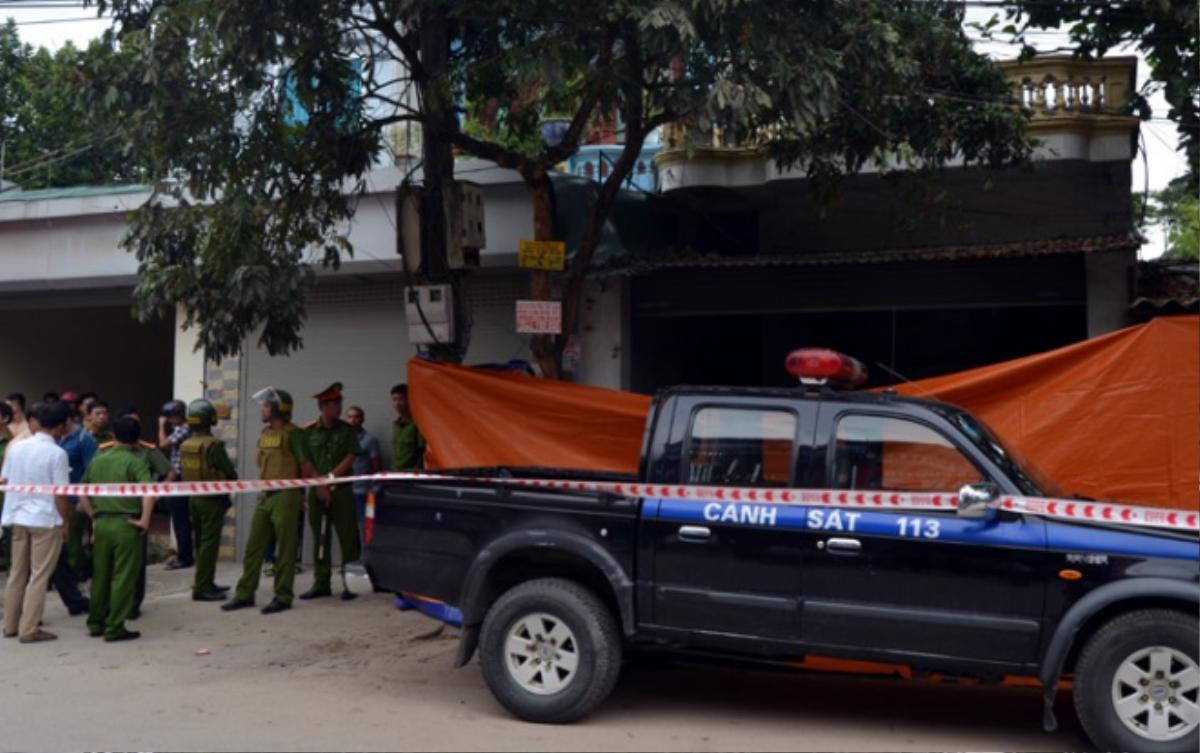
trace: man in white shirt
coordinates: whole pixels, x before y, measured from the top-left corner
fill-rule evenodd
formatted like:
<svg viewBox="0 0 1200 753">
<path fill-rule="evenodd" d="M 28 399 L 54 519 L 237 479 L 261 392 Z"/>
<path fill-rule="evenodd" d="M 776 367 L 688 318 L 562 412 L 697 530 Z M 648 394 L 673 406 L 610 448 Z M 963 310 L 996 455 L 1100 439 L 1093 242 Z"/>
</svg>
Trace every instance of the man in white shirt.
<svg viewBox="0 0 1200 753">
<path fill-rule="evenodd" d="M 44 608 L 47 585 L 57 563 L 67 532 L 65 524 L 70 512 L 66 495 L 7 492 L 0 526 L 12 528 L 12 558 L 4 602 L 4 637 L 19 637 L 20 643 L 33 643 L 54 640 L 57 636 L 38 627 Z M 5 454 L 0 478 L 11 484 L 43 484 L 64 485 L 69 483 L 69 464 L 66 452 L 56 443 L 67 427 L 67 406 L 60 404 L 43 405 L 36 416 L 37 433 L 28 440 L 10 445 Z"/>
</svg>

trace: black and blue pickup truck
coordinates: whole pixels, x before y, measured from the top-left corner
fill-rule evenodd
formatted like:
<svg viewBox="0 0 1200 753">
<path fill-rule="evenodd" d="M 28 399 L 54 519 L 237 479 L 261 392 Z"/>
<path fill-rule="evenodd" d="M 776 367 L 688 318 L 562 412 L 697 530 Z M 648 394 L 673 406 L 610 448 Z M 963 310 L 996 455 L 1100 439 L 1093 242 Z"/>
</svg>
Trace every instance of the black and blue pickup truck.
<svg viewBox="0 0 1200 753">
<path fill-rule="evenodd" d="M 647 421 L 639 480 L 647 484 L 957 493 L 959 505 L 945 511 L 832 508 L 526 488 L 485 479 L 504 475 L 625 481 L 630 478 L 544 469 L 474 469 L 444 481 L 389 481 L 376 496 L 365 563 L 376 588 L 447 605 L 464 625 L 456 666 L 464 666 L 478 650 L 484 678 L 496 698 L 517 717 L 536 722 L 570 722 L 598 708 L 614 686 L 627 648 L 636 647 L 762 662 L 791 662 L 815 655 L 904 664 L 915 670 L 997 680 L 1010 675 L 1037 676 L 1045 687 L 1044 725 L 1054 729 L 1052 704 L 1060 678 L 1072 677 L 1075 709 L 1089 737 L 1104 750 L 1197 751 L 1200 722 L 1200 540 L 1194 532 L 1159 531 L 1112 523 L 1068 522 L 999 508 L 1002 496 L 1064 497 L 1063 492 L 965 410 L 943 403 L 886 393 L 861 393 L 833 388 L 832 376 L 861 381 L 853 361 L 824 352 L 797 362 L 802 384 L 795 389 L 675 388 L 657 395 Z"/>
</svg>

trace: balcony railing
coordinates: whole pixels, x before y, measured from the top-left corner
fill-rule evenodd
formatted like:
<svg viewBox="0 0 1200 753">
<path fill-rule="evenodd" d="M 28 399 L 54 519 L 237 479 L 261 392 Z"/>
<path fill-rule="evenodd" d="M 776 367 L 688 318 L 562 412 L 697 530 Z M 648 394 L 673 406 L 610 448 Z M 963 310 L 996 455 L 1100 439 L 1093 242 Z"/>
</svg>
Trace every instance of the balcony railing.
<svg viewBox="0 0 1200 753">
<path fill-rule="evenodd" d="M 1017 104 L 1031 112 L 1030 130 L 1034 134 L 1073 128 L 1085 131 L 1098 127 L 1109 129 L 1131 129 L 1136 127 L 1137 119 L 1127 115 L 1136 79 L 1136 57 L 1122 57 L 1092 61 L 1080 60 L 1068 55 L 1038 57 L 1027 61 L 1003 61 L 998 64 L 1012 83 Z M 664 125 L 662 137 L 663 148 L 655 162 L 661 163 L 696 157 L 762 157 L 761 146 L 772 138 L 771 130 L 765 129 L 747 139 L 737 141 L 730 132 L 718 126 L 703 129 L 683 121 Z"/>
</svg>

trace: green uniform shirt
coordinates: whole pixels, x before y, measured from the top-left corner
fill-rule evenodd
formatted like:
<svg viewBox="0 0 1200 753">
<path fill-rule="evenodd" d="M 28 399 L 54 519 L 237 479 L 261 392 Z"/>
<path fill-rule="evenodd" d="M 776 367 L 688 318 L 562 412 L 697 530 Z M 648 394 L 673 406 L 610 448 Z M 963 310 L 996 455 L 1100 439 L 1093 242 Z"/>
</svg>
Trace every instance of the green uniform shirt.
<svg viewBox="0 0 1200 753">
<path fill-rule="evenodd" d="M 301 458 L 312 462 L 318 474 L 329 474 L 345 457 L 356 455 L 361 451 L 356 431 L 349 424 L 339 419 L 333 426 L 327 428 L 317 421 L 306 426 L 304 430 L 303 454 Z"/>
<path fill-rule="evenodd" d="M 392 470 L 400 471 L 418 469 L 423 468 L 424 440 L 415 422 L 400 419 L 393 422 Z"/>
<path fill-rule="evenodd" d="M 172 469 L 171 463 L 164 453 L 155 446 L 147 442 L 139 441 L 132 452 L 147 464 L 152 480 L 161 481 Z M 99 453 L 106 453 L 118 446 L 115 440 L 99 447 Z"/>
<path fill-rule="evenodd" d="M 88 466 L 80 482 L 86 484 L 148 482 L 152 480 L 147 462 L 125 446 L 118 446 L 95 456 Z M 114 497 L 98 496 L 92 498 L 93 510 L 97 513 L 114 513 L 136 515 L 141 513 L 142 497 Z"/>
</svg>

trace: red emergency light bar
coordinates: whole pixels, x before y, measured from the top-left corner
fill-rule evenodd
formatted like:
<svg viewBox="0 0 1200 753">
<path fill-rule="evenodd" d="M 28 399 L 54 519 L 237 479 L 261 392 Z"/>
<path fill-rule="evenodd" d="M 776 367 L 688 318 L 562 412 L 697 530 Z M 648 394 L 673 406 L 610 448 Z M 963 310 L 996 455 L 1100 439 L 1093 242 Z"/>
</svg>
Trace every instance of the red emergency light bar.
<svg viewBox="0 0 1200 753">
<path fill-rule="evenodd" d="M 864 365 L 856 359 L 828 349 L 816 348 L 805 348 L 792 351 L 786 359 L 786 370 L 805 384 L 828 384 L 844 388 L 853 388 L 861 385 L 868 379 L 868 373 Z"/>
</svg>

